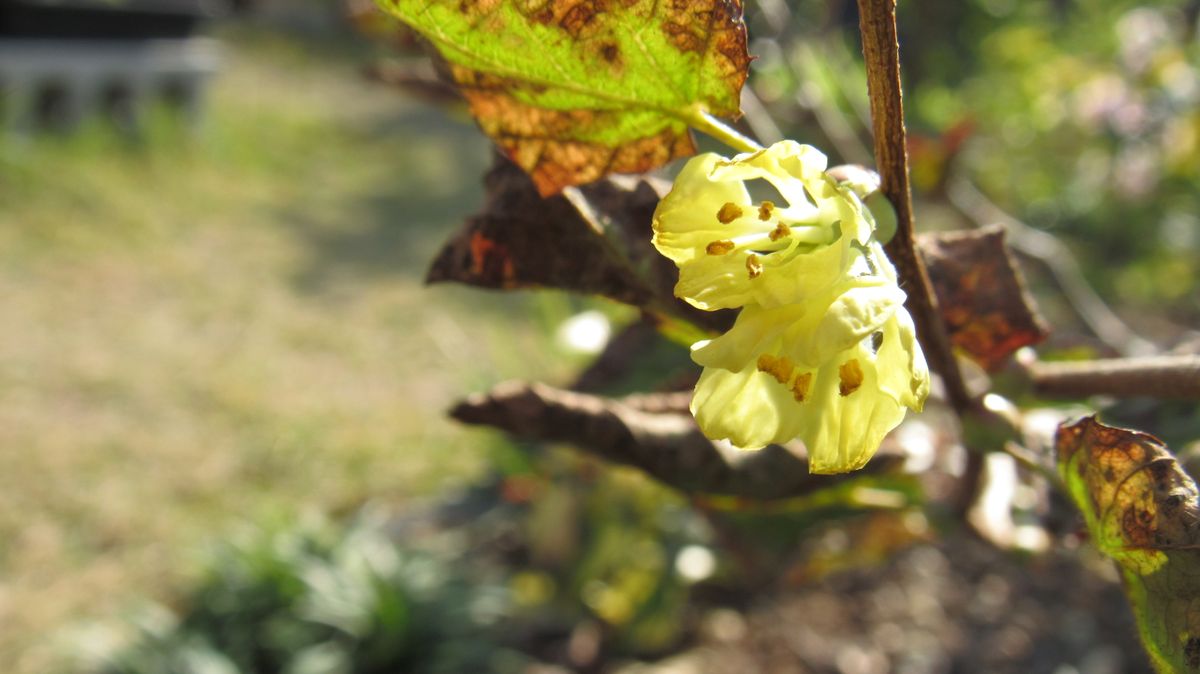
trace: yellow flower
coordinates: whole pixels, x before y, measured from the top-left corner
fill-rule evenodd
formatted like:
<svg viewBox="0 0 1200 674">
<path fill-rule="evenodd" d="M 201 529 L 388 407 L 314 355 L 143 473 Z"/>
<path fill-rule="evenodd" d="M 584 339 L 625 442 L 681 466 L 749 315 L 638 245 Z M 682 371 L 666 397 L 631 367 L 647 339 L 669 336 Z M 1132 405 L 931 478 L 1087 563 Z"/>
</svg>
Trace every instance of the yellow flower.
<svg viewBox="0 0 1200 674">
<path fill-rule="evenodd" d="M 705 369 L 697 385 L 691 408 L 702 430 L 712 439 L 728 438 L 735 446 L 751 449 L 800 438 L 808 450 L 810 472 L 837 473 L 860 469 L 873 455 L 886 435 L 904 419 L 906 407 L 919 411 L 928 392 L 928 374 L 923 356 L 916 344 L 912 321 L 902 308 L 880 326 L 877 339 L 868 338 L 814 366 L 789 360 L 782 352 L 764 352 L 738 372 L 712 367 Z"/>
<path fill-rule="evenodd" d="M 874 235 L 875 223 L 856 195 L 824 174 L 826 157 L 811 147 L 785 141 L 763 150 L 726 159 L 708 153 L 690 160 L 654 214 L 655 246 L 681 268 L 676 294 L 701 309 L 744 307 L 728 333 L 693 345 L 692 359 L 704 367 L 690 407 L 704 434 L 750 450 L 800 437 L 808 449 L 810 471 L 823 474 L 859 469 L 875 453 L 884 436 L 901 422 L 907 409 L 921 410 L 929 388 L 929 373 L 892 266 Z M 786 203 L 752 202 L 745 181 L 769 181 Z"/>
<path fill-rule="evenodd" d="M 827 158 L 815 148 L 785 140 L 763 150 L 726 159 L 710 152 L 693 158 L 682 169 L 671 192 L 660 202 L 653 219 L 654 245 L 664 255 L 676 262 L 681 271 L 675 294 L 702 310 L 739 307 L 752 302 L 768 307 L 796 302 L 806 294 L 834 284 L 851 264 L 855 246 L 869 242 L 875 221 L 856 196 L 824 173 Z M 770 199 L 754 202 L 747 187 L 747 181 L 766 181 L 782 198 L 779 204 Z"/>
<path fill-rule="evenodd" d="M 903 420 L 906 407 L 919 411 L 929 390 L 928 369 L 916 339 L 912 321 L 902 304 L 906 295 L 897 287 L 894 271 L 875 242 L 864 257 L 874 272 L 846 276 L 833 287 L 803 302 L 772 308 L 749 305 L 742 310 L 733 328 L 724 335 L 693 345 L 693 360 L 705 367 L 690 408 L 706 435 L 747 449 L 799 438 L 807 445 L 811 472 L 843 472 L 859 468 L 873 455 L 885 435 Z"/>
</svg>

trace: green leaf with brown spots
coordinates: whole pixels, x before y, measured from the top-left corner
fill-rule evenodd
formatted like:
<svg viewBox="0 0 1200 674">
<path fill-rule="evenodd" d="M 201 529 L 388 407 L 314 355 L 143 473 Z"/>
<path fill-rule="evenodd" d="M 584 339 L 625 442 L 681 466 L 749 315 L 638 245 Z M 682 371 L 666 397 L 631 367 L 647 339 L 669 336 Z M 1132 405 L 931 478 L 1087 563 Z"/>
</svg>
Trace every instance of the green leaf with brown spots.
<svg viewBox="0 0 1200 674">
<path fill-rule="evenodd" d="M 643 172 L 696 151 L 687 126 L 702 112 L 729 117 L 740 116 L 739 99 L 749 63 L 741 0 L 376 0 L 384 8 L 427 37 L 450 63 L 452 72 L 482 129 L 520 166 L 532 175 L 541 194 L 550 196 L 567 186 L 592 182 L 608 174 Z"/>
<path fill-rule="evenodd" d="M 1117 562 L 1144 644 L 1156 669 L 1161 672 L 1200 672 L 1200 495 L 1194 482 L 1160 441 L 1144 433 L 1105 426 L 1092 416 L 1059 428 L 1056 438 L 1058 469 L 1075 504 L 1082 512 L 1096 546 Z"/>
</svg>

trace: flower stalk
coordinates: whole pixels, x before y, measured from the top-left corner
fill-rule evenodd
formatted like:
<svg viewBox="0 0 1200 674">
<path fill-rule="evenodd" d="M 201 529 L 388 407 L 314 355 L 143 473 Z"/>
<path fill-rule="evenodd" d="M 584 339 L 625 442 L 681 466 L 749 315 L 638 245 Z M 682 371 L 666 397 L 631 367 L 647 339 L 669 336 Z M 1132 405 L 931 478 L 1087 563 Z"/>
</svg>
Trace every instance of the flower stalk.
<svg viewBox="0 0 1200 674">
<path fill-rule="evenodd" d="M 686 122 L 693 128 L 700 131 L 739 152 L 752 152 L 763 149 L 760 144 L 729 126 L 725 122 L 709 113 L 701 105 L 690 109 Z"/>
</svg>

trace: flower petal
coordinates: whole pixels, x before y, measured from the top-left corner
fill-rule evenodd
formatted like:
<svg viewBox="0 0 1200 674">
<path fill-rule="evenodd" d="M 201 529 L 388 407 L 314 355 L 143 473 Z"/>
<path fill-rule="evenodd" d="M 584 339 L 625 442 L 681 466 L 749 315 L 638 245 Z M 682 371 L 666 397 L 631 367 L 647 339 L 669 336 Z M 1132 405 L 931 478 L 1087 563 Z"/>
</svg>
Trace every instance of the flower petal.
<svg viewBox="0 0 1200 674">
<path fill-rule="evenodd" d="M 809 451 L 810 471 L 818 473 L 844 472 L 860 468 L 876 452 L 884 437 L 902 421 L 908 408 L 920 410 L 928 391 L 928 371 L 915 339 L 911 319 L 906 310 L 898 309 L 882 326 L 882 340 L 877 351 L 869 338 L 831 358 L 818 372 L 813 388 L 812 406 L 800 405 L 801 437 Z"/>
<path fill-rule="evenodd" d="M 740 312 L 733 327 L 723 335 L 693 345 L 692 359 L 704 367 L 717 367 L 733 371 L 741 370 L 764 353 L 786 356 L 797 363 L 814 369 L 837 353 L 853 346 L 878 329 L 903 305 L 905 294 L 899 288 L 879 276 L 847 277 L 820 295 L 804 301 L 768 308 L 750 303 Z"/>
<path fill-rule="evenodd" d="M 918 343 L 912 318 L 905 309 L 897 312 L 883 327 L 883 337 L 877 353 L 877 361 L 880 365 L 879 385 L 881 390 L 886 392 L 900 403 L 916 411 L 921 411 L 929 392 L 930 382 L 928 366 Z"/>
<path fill-rule="evenodd" d="M 810 471 L 817 473 L 840 473 L 861 468 L 877 450 L 884 437 L 903 420 L 906 408 L 920 409 L 928 392 L 928 372 L 913 332 L 911 319 L 903 308 L 896 308 L 878 328 L 883 337 L 877 351 L 870 335 L 835 353 L 814 368 L 793 360 L 784 352 L 766 353 L 735 371 L 708 366 L 698 382 L 691 408 L 703 432 L 712 439 L 728 439 L 733 445 L 750 449 L 801 438 L 809 451 Z"/>
<path fill-rule="evenodd" d="M 742 228 L 726 226 L 742 219 L 753 225 L 753 208 L 749 194 L 741 182 L 714 179 L 711 174 L 715 166 L 727 160 L 711 152 L 696 156 L 687 162 L 677 177 L 670 193 L 660 201 L 654 216 L 654 244 L 660 253 L 681 265 L 696 260 L 710 259 L 706 249 L 711 242 L 731 238 L 744 232 Z M 729 223 L 722 223 L 717 215 L 724 209 L 729 214 L 726 204 L 732 204 L 743 210 L 743 215 Z"/>
<path fill-rule="evenodd" d="M 771 307 L 794 302 L 798 298 L 818 293 L 839 279 L 856 259 L 856 249 L 870 241 L 875 222 L 856 196 L 824 173 L 826 157 L 813 147 L 786 140 L 761 151 L 738 155 L 728 161 L 710 153 L 690 159 L 678 176 L 671 192 L 660 202 L 653 219 L 655 247 L 678 264 L 681 277 L 675 294 L 701 309 L 733 308 L 751 302 Z M 784 197 L 788 204 L 752 203 L 745 181 L 765 179 Z"/>
<path fill-rule="evenodd" d="M 796 437 L 799 430 L 796 417 L 792 412 L 792 395 L 772 377 L 751 367 L 736 373 L 717 368 L 706 368 L 698 381 L 691 405 L 691 410 L 705 436 L 714 439 L 727 439 L 735 446 L 746 449 L 760 449 L 768 444 L 785 442 Z"/>
</svg>

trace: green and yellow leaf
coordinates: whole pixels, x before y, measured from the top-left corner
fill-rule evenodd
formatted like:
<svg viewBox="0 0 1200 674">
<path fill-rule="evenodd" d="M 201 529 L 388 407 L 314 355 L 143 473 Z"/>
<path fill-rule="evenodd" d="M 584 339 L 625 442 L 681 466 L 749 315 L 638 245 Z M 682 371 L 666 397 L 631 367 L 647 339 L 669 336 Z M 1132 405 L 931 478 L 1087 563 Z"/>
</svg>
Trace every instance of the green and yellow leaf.
<svg viewBox="0 0 1200 674">
<path fill-rule="evenodd" d="M 439 0 L 378 0 L 380 5 L 428 38 L 451 64 L 452 73 L 481 127 L 516 163 L 532 175 L 542 195 L 554 194 L 567 186 L 591 182 L 608 174 L 645 171 L 696 151 L 687 124 L 700 111 L 733 118 L 740 114 L 739 99 L 749 62 L 740 0 Z"/>
<path fill-rule="evenodd" d="M 1200 495 L 1194 482 L 1160 441 L 1147 434 L 1107 426 L 1090 417 L 1060 427 L 1055 440 L 1059 471 L 1098 548 L 1117 562 L 1144 644 L 1157 671 L 1164 672 L 1200 672 Z"/>
</svg>

